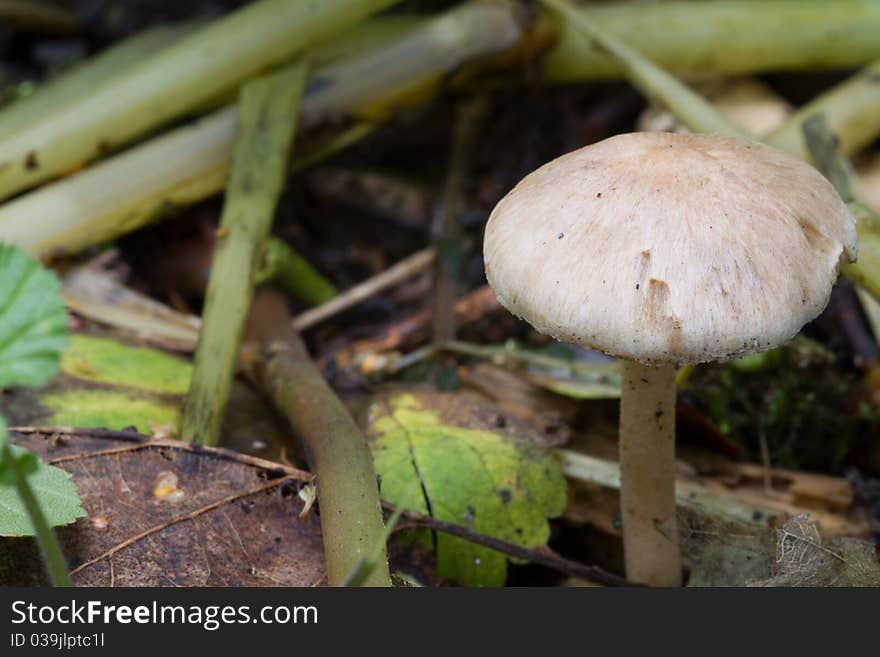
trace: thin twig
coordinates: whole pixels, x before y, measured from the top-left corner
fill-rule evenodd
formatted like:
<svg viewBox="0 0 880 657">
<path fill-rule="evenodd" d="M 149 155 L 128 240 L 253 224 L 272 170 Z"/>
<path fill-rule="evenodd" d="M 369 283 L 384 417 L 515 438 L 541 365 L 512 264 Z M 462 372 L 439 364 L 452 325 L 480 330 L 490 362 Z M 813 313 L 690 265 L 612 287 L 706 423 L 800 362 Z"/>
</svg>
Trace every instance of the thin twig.
<svg viewBox="0 0 880 657">
<path fill-rule="evenodd" d="M 439 230 L 435 242 L 438 255 L 435 266 L 434 296 L 433 338 L 435 345 L 455 338 L 456 328 L 454 306 L 463 255 L 460 224 L 465 184 L 470 166 L 470 155 L 488 106 L 487 98 L 483 95 L 461 102 L 457 110 L 452 139 L 451 157 L 443 194 Z"/>
<path fill-rule="evenodd" d="M 361 302 L 428 269 L 435 260 L 435 250 L 431 248 L 426 248 L 411 255 L 378 274 L 341 293 L 329 301 L 313 308 L 297 316 L 293 323 L 294 330 L 301 331 L 308 329 Z"/>
<path fill-rule="evenodd" d="M 418 341 L 427 337 L 432 315 L 431 310 L 424 310 L 407 317 L 386 327 L 379 335 L 354 342 L 334 353 L 324 357 L 325 360 L 332 358 L 340 368 L 346 368 L 359 363 L 367 356 L 395 350 Z M 462 296 L 455 303 L 454 308 L 457 321 L 460 325 L 478 320 L 501 309 L 491 287 L 485 285 Z"/>
<path fill-rule="evenodd" d="M 503 553 L 511 557 L 539 564 L 565 574 L 580 577 L 589 581 L 608 586 L 645 586 L 608 572 L 596 565 L 584 564 L 566 559 L 548 547 L 530 549 L 479 533 L 465 527 L 430 517 L 405 509 L 400 516 L 415 525 L 450 534 Z M 392 512 L 398 512 L 398 507 L 384 502 L 383 507 Z M 406 528 L 398 525 L 398 531 Z"/>
<path fill-rule="evenodd" d="M 274 475 L 284 475 L 289 479 L 306 482 L 314 480 L 315 476 L 311 473 L 288 465 L 218 447 L 206 447 L 175 440 L 145 436 L 134 431 L 67 427 L 61 426 L 46 426 L 40 427 L 20 426 L 10 428 L 9 431 L 25 435 L 66 436 L 125 441 L 132 444 L 122 446 L 62 456 L 47 460 L 51 464 L 148 449 L 170 449 L 217 458 L 258 468 Z"/>
</svg>

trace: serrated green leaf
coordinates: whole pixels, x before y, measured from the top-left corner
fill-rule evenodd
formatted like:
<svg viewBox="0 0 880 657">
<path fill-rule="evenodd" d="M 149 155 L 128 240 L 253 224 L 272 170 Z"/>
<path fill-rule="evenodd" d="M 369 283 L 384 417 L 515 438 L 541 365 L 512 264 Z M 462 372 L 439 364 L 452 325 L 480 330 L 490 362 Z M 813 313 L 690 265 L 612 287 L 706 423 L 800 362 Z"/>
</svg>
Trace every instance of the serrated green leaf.
<svg viewBox="0 0 880 657">
<path fill-rule="evenodd" d="M 469 527 L 475 531 L 526 547 L 544 546 L 549 536 L 548 517 L 559 515 L 565 506 L 565 483 L 558 462 L 544 450 L 499 431 L 458 425 L 451 423 L 430 405 L 442 399 L 455 404 L 454 395 L 421 395 L 403 394 L 372 407 L 368 430 L 376 470 L 380 477 L 382 497 L 387 501 L 442 520 Z M 453 536 L 438 534 L 436 547 L 438 573 L 467 585 L 500 586 L 506 579 L 506 560 L 503 554 Z"/>
<path fill-rule="evenodd" d="M 27 476 L 28 483 L 32 489 L 50 526 L 66 525 L 85 515 L 76 487 L 69 474 L 62 469 L 43 463 L 30 452 L 13 445 L 8 445 L 11 453 L 21 464 L 23 459 L 28 460 L 27 467 L 30 471 Z M 27 536 L 34 535 L 34 528 L 29 515 L 19 496 L 14 480 L 8 468 L 0 479 L 0 536 Z"/>
<path fill-rule="evenodd" d="M 59 283 L 55 275 L 16 247 L 0 243 L 0 388 L 12 386 L 42 386 L 56 374 L 59 355 L 67 343 L 68 318 L 61 295 Z"/>
</svg>

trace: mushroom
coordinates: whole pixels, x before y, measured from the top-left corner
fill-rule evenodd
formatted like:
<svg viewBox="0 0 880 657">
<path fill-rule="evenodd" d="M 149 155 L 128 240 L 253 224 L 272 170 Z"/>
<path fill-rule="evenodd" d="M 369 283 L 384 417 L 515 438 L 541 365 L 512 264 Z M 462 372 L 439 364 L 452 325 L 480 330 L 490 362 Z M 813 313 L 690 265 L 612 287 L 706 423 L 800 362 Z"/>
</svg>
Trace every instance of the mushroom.
<svg viewBox="0 0 880 657">
<path fill-rule="evenodd" d="M 657 586 L 680 586 L 682 573 L 675 513 L 674 482 L 675 367 L 730 358 L 775 347 L 788 340 L 825 308 L 840 265 L 855 260 L 857 250 L 855 220 L 830 183 L 810 165 L 761 143 L 721 136 L 641 132 L 618 135 L 559 157 L 526 176 L 493 210 L 485 230 L 484 253 L 487 278 L 501 304 L 537 330 L 558 340 L 596 349 L 622 359 L 620 418 L 621 513 L 627 577 Z"/>
</svg>

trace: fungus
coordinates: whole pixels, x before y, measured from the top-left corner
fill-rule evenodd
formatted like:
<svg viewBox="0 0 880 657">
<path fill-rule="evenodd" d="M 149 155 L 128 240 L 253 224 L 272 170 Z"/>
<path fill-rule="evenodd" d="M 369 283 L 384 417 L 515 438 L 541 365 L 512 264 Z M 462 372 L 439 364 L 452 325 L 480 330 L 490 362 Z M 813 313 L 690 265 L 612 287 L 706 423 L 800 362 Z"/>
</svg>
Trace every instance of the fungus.
<svg viewBox="0 0 880 657">
<path fill-rule="evenodd" d="M 560 157 L 526 176 L 493 210 L 485 230 L 484 253 L 487 278 L 501 304 L 544 334 L 619 357 L 623 367 L 620 421 L 621 508 L 627 577 L 652 585 L 675 586 L 682 582 L 674 501 L 675 367 L 771 349 L 790 339 L 825 308 L 840 265 L 856 259 L 856 221 L 828 181 L 811 166 L 783 152 L 758 143 L 716 135 L 682 135 L 644 132 L 619 135 Z"/>
</svg>

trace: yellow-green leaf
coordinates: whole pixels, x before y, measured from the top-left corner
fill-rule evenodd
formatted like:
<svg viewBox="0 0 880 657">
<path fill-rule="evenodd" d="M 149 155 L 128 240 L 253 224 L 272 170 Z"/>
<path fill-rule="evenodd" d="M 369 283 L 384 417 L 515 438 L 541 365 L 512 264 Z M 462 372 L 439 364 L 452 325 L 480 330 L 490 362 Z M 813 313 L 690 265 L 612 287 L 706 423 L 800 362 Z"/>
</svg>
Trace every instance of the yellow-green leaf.
<svg viewBox="0 0 880 657">
<path fill-rule="evenodd" d="M 526 547 L 545 545 L 549 535 L 547 518 L 559 515 L 565 507 L 565 483 L 558 463 L 549 453 L 514 431 L 506 419 L 503 430 L 492 426 L 498 415 L 458 395 L 435 393 L 399 394 L 372 404 L 367 421 L 375 467 L 381 479 L 381 496 L 387 501 L 445 521 L 469 527 L 475 531 Z M 438 534 L 436 548 L 438 573 L 467 585 L 501 586 L 507 577 L 505 555 L 456 537 Z"/>
<path fill-rule="evenodd" d="M 62 355 L 61 370 L 70 376 L 93 382 L 138 389 L 161 394 L 185 394 L 188 388 L 192 369 L 191 363 L 151 348 L 125 345 L 111 339 L 79 334 L 74 334 L 68 349 Z"/>
<path fill-rule="evenodd" d="M 40 402 L 52 413 L 40 422 L 44 425 L 78 427 L 94 427 L 118 430 L 133 426 L 141 433 L 149 434 L 155 425 L 178 426 L 180 415 L 179 404 L 173 401 L 164 401 L 147 396 L 135 396 L 111 390 L 99 389 L 72 389 L 43 394 Z"/>
</svg>

